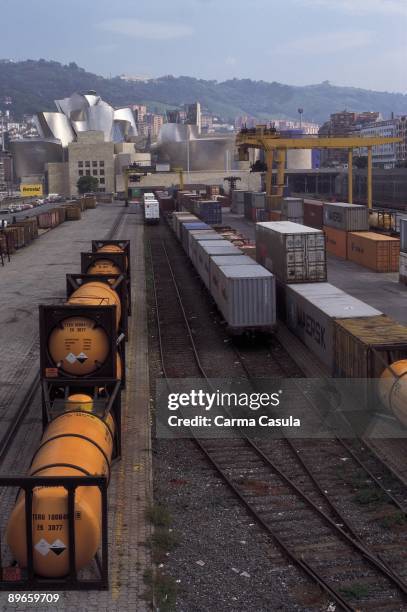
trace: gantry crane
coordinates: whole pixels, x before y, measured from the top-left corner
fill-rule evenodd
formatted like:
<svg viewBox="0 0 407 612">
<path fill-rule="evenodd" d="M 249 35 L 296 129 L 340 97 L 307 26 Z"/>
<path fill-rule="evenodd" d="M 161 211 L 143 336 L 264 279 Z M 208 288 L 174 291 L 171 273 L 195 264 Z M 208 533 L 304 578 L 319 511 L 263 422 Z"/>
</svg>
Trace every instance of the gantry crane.
<svg viewBox="0 0 407 612">
<path fill-rule="evenodd" d="M 129 193 L 128 194 L 129 186 L 129 178 L 134 182 L 141 182 L 142 176 L 147 176 L 147 172 L 145 166 L 144 168 L 136 163 L 133 163 L 128 166 L 123 168 L 122 172 L 124 176 L 125 198 L 125 206 L 127 207 L 129 203 L 128 201 Z"/>
<path fill-rule="evenodd" d="M 348 202 L 353 203 L 353 149 L 358 148 L 367 148 L 368 154 L 367 179 L 367 193 L 368 207 L 372 209 L 372 146 L 397 143 L 403 142 L 401 138 L 385 137 L 373 137 L 349 136 L 339 137 L 306 135 L 298 138 L 283 138 L 274 127 L 269 128 L 265 125 L 259 125 L 252 129 L 243 128 L 236 137 L 236 144 L 238 148 L 240 161 L 246 161 L 248 157 L 248 149 L 253 148 L 265 150 L 267 167 L 266 180 L 266 191 L 269 196 L 273 196 L 272 181 L 272 172 L 274 157 L 275 155 L 277 160 L 277 186 L 274 196 L 282 197 L 285 180 L 286 150 L 295 149 L 348 149 Z"/>
</svg>

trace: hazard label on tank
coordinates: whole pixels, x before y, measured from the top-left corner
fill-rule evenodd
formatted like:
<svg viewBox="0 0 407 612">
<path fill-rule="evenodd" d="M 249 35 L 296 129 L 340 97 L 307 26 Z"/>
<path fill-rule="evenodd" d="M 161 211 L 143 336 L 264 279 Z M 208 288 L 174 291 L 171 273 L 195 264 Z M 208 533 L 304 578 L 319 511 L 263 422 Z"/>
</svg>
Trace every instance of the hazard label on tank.
<svg viewBox="0 0 407 612">
<path fill-rule="evenodd" d="M 88 358 L 86 354 L 83 352 L 82 352 L 76 356 L 76 358 L 80 363 L 84 363 Z"/>
<path fill-rule="evenodd" d="M 37 551 L 39 553 L 43 556 L 47 555 L 50 549 L 50 545 L 45 539 L 41 539 L 34 547 Z"/>
<path fill-rule="evenodd" d="M 71 364 L 75 363 L 77 359 L 76 357 L 73 353 L 69 353 L 65 358 L 65 360 Z"/>
<path fill-rule="evenodd" d="M 51 544 L 49 548 L 52 552 L 58 556 L 66 550 L 66 546 L 61 540 L 57 539 Z"/>
</svg>

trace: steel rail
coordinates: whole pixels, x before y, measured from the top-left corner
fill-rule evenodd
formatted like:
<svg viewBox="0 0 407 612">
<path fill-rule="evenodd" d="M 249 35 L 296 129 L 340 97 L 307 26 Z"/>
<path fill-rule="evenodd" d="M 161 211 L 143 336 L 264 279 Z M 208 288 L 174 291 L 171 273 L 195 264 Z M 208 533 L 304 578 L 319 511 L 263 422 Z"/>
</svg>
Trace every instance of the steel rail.
<svg viewBox="0 0 407 612">
<path fill-rule="evenodd" d="M 407 595 L 407 587 L 400 577 L 398 576 L 369 550 L 343 530 L 306 495 L 293 481 L 264 454 L 250 438 L 243 436 L 247 444 L 252 447 L 263 460 L 265 464 L 272 468 L 295 492 L 349 544 L 356 550 L 403 593 L 403 595 Z M 302 559 L 300 559 L 290 547 L 286 545 L 270 526 L 261 517 L 254 507 L 247 501 L 234 484 L 227 476 L 200 439 L 192 434 L 193 439 L 218 472 L 229 486 L 250 511 L 259 523 L 276 542 L 283 548 L 284 552 L 330 595 L 346 610 L 354 610 L 344 599 L 340 593 L 336 591 Z M 204 379 L 209 383 L 209 378 L 202 366 L 185 310 L 178 285 L 164 242 L 162 242 L 162 247 L 183 317 L 187 332 L 196 361 L 198 367 Z M 159 348 L 163 373 L 169 387 L 166 372 L 164 350 L 160 325 L 159 310 L 156 286 L 156 277 L 153 263 L 152 264 L 153 288 L 156 308 Z M 153 262 L 151 247 L 150 241 L 150 257 Z"/>
</svg>

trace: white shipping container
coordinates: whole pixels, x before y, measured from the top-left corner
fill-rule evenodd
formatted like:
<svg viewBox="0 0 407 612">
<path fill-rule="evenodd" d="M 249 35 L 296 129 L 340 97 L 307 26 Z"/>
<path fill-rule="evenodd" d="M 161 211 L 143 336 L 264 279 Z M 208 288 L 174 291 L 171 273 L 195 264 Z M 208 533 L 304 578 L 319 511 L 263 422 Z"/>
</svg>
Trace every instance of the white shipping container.
<svg viewBox="0 0 407 612">
<path fill-rule="evenodd" d="M 266 192 L 253 192 L 251 196 L 251 202 L 252 208 L 254 208 L 265 209 L 266 205 Z"/>
<path fill-rule="evenodd" d="M 284 283 L 303 282 L 325 282 L 327 275 L 326 262 L 325 236 L 324 231 L 287 221 L 265 222 L 256 224 L 256 260 Z"/>
<path fill-rule="evenodd" d="M 200 221 L 196 216 L 189 213 L 183 213 L 182 215 L 178 215 L 174 217 L 173 218 L 175 222 L 174 230 L 179 240 L 181 241 L 181 224 L 187 222 L 200 222 Z"/>
<path fill-rule="evenodd" d="M 194 262 L 196 257 L 197 247 L 197 243 L 203 241 L 215 240 L 218 241 L 224 241 L 224 237 L 218 233 L 213 230 L 194 230 L 189 232 L 189 241 L 188 254 L 191 260 Z"/>
<path fill-rule="evenodd" d="M 161 164 L 156 164 L 156 172 L 169 172 L 170 170 L 170 164 L 168 163 L 159 163 Z"/>
<path fill-rule="evenodd" d="M 231 212 L 232 212 L 236 214 L 243 214 L 244 212 L 244 195 L 245 191 L 243 190 L 233 190 L 232 193 L 231 208 Z"/>
<path fill-rule="evenodd" d="M 251 265 L 260 266 L 252 258 L 246 255 L 241 254 L 231 257 L 227 255 L 223 255 L 215 256 L 211 257 L 210 264 L 210 290 L 212 290 L 212 276 L 214 269 L 219 267 L 231 265 L 244 265 L 246 266 Z"/>
<path fill-rule="evenodd" d="M 276 309 L 275 280 L 273 275 L 261 266 L 256 265 L 240 265 L 214 266 L 211 290 L 212 296 L 229 327 L 237 330 L 250 327 L 263 327 L 270 328 L 276 324 Z M 238 258 L 230 257 L 231 261 Z"/>
<path fill-rule="evenodd" d="M 144 205 L 144 219 L 146 223 L 158 223 L 160 219 L 160 213 L 159 204 L 157 200 L 145 200 Z"/>
<path fill-rule="evenodd" d="M 288 218 L 286 219 L 291 220 L 303 218 L 304 212 L 303 200 L 299 198 L 287 197 L 282 200 L 280 209 L 283 217 Z"/>
<path fill-rule="evenodd" d="M 332 375 L 334 370 L 334 340 L 335 320 L 339 319 L 378 316 L 382 313 L 363 302 L 347 294 L 329 283 L 310 283 L 312 284 L 286 285 L 286 303 L 287 325 L 321 361 Z"/>
<path fill-rule="evenodd" d="M 323 208 L 323 225 L 345 231 L 369 231 L 369 211 L 366 206 L 356 205 L 348 203 L 324 203 Z"/>
<path fill-rule="evenodd" d="M 207 288 L 209 289 L 210 285 L 210 260 L 212 256 L 220 255 L 233 256 L 242 255 L 242 252 L 236 247 L 232 245 L 229 241 L 225 240 L 226 241 L 203 241 L 197 242 L 197 249 L 193 258 L 192 261 L 197 271 Z"/>
</svg>

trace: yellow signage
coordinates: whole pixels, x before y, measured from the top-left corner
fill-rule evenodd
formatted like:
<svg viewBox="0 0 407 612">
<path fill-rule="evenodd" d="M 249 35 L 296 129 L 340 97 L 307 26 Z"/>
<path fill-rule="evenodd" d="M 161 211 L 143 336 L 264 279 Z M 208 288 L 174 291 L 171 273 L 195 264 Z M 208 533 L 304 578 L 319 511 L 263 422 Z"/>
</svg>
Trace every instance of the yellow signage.
<svg viewBox="0 0 407 612">
<path fill-rule="evenodd" d="M 33 197 L 42 196 L 43 194 L 43 185 L 41 184 L 21 184 L 20 187 L 20 193 L 22 197 Z"/>
</svg>

